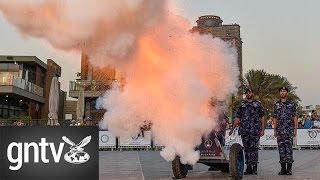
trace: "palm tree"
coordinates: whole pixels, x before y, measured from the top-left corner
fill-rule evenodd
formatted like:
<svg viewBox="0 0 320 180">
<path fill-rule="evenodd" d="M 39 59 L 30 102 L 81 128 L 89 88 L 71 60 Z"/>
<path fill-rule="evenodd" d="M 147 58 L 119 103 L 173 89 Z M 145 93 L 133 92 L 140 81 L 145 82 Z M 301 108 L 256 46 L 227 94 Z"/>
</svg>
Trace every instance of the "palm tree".
<svg viewBox="0 0 320 180">
<path fill-rule="evenodd" d="M 247 72 L 244 76 L 242 85 L 241 89 L 243 89 L 252 88 L 255 94 L 255 99 L 260 100 L 263 105 L 264 106 L 266 111 L 266 115 L 269 116 L 273 111 L 273 105 L 279 98 L 279 94 L 278 90 L 279 88 L 284 86 L 288 88 L 288 99 L 295 102 L 298 106 L 300 100 L 295 91 L 297 88 L 290 83 L 287 78 L 280 75 L 274 74 L 270 74 L 266 72 L 263 70 L 254 70 L 252 69 Z M 236 107 L 240 104 L 239 99 L 241 99 L 241 97 L 236 97 L 236 98 L 231 105 L 233 110 Z"/>
</svg>

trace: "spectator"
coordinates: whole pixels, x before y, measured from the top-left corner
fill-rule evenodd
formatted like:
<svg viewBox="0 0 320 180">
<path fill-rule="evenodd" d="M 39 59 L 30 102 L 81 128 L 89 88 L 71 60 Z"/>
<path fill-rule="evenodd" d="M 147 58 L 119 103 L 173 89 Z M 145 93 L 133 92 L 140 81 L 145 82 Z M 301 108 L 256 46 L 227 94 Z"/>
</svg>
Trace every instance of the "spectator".
<svg viewBox="0 0 320 180">
<path fill-rule="evenodd" d="M 312 128 L 313 124 L 313 122 L 308 115 L 304 121 L 303 126 L 304 124 L 304 129 L 308 129 Z"/>
<path fill-rule="evenodd" d="M 274 121 L 272 120 L 270 121 L 271 125 L 271 128 L 274 129 Z"/>
<path fill-rule="evenodd" d="M 24 123 L 20 120 L 17 121 L 13 124 L 16 126 L 24 126 Z"/>
<path fill-rule="evenodd" d="M 304 114 L 302 118 L 302 126 L 304 129 L 304 125 L 307 118 L 308 117 Z"/>
<path fill-rule="evenodd" d="M 313 128 L 316 129 L 320 129 L 320 116 L 318 115 L 315 120 L 313 124 Z"/>
<path fill-rule="evenodd" d="M 312 110 L 311 114 L 311 118 L 312 120 L 316 120 L 317 118 L 317 114 L 316 110 Z"/>
<path fill-rule="evenodd" d="M 92 119 L 89 117 L 87 117 L 85 121 L 86 126 L 92 126 Z"/>
<path fill-rule="evenodd" d="M 144 131 L 148 131 L 151 130 L 151 122 L 144 121 L 143 127 L 142 125 L 140 128 L 140 132 L 138 135 L 139 138 L 140 135 L 140 133 L 142 137 L 144 137 Z"/>
<path fill-rule="evenodd" d="M 266 127 L 267 129 L 271 129 L 272 127 L 272 119 L 269 119 L 266 123 Z"/>
<path fill-rule="evenodd" d="M 88 118 L 84 119 L 82 127 L 83 126 L 91 126 L 91 121 L 90 117 L 86 117 Z"/>
<path fill-rule="evenodd" d="M 302 124 L 303 118 L 300 116 L 299 115 L 298 122 L 298 128 L 302 128 L 303 127 Z"/>
<path fill-rule="evenodd" d="M 71 120 L 71 122 L 70 126 L 77 126 L 76 122 L 73 118 L 73 120 Z"/>
<path fill-rule="evenodd" d="M 270 129 L 270 126 L 269 121 L 266 121 L 265 125 L 265 129 Z"/>
</svg>

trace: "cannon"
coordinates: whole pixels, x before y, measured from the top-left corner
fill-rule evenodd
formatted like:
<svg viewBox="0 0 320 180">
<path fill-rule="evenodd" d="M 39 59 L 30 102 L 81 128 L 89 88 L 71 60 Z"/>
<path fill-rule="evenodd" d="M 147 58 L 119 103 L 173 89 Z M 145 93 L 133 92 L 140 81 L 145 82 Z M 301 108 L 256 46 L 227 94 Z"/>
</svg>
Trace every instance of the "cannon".
<svg viewBox="0 0 320 180">
<path fill-rule="evenodd" d="M 224 140 L 225 140 L 221 133 L 211 132 L 208 137 L 202 137 L 202 143 L 195 148 L 200 152 L 200 158 L 197 163 L 201 163 L 206 165 L 210 167 L 209 170 L 219 170 L 225 173 L 230 173 L 231 178 L 237 180 L 242 179 L 244 168 L 244 158 L 243 147 L 239 143 L 235 143 L 230 146 L 225 146 Z M 189 170 L 191 170 L 193 166 L 186 164 L 182 164 L 180 161 L 180 157 L 176 156 L 172 163 L 172 169 L 175 179 L 181 179 L 186 177 Z"/>
</svg>

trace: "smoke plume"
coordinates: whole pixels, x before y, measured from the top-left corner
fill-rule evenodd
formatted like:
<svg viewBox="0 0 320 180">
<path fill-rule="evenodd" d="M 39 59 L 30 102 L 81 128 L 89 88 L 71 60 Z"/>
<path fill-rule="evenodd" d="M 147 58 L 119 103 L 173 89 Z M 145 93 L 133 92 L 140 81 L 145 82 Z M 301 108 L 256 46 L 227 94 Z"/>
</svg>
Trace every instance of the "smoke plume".
<svg viewBox="0 0 320 180">
<path fill-rule="evenodd" d="M 161 0 L 85 0 L 81 1 L 71 0 L 66 1 L 58 0 L 8 1 L 0 0 L 0 10 L 10 23 L 14 25 L 24 36 L 42 38 L 46 40 L 55 48 L 67 51 L 72 50 L 78 50 L 87 54 L 94 65 L 113 64 L 120 70 L 126 73 L 126 84 L 123 89 L 115 85 L 112 90 L 107 91 L 103 97 L 99 98 L 97 106 L 107 109 L 104 120 L 111 132 L 118 136 L 128 136 L 137 134 L 145 123 L 151 123 L 153 132 L 157 140 L 165 146 L 160 154 L 168 161 L 173 160 L 176 155 L 180 155 L 182 163 L 194 164 L 199 158 L 199 153 L 193 150 L 201 141 L 201 137 L 207 134 L 213 129 L 217 129 L 217 119 L 224 107 L 210 105 L 208 100 L 226 101 L 237 91 L 239 74 L 236 51 L 231 45 L 219 39 L 214 39 L 208 35 L 201 35 L 189 32 L 191 25 L 187 20 L 174 14 L 167 1 Z"/>
</svg>

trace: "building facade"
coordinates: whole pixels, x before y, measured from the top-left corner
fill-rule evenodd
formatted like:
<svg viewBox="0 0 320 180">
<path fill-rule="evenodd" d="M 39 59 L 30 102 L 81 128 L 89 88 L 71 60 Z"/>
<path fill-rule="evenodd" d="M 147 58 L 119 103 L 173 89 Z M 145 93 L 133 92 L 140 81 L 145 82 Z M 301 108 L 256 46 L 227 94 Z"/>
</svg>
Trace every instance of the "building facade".
<svg viewBox="0 0 320 180">
<path fill-rule="evenodd" d="M 28 116 L 34 119 L 46 119 L 49 111 L 49 96 L 51 81 L 54 76 L 59 77 L 61 76 L 61 67 L 52 60 L 48 59 L 46 64 L 35 56 L 0 56 L 0 119 L 7 119 L 13 116 Z M 64 114 L 63 112 L 66 93 L 60 90 L 59 109 L 59 119 L 64 119 Z M 59 84 L 59 90 L 60 88 L 60 82 Z"/>
<path fill-rule="evenodd" d="M 315 110 L 319 116 L 320 114 L 320 105 L 310 105 L 302 107 L 302 110 L 303 114 L 311 116 L 311 112 Z"/>
<path fill-rule="evenodd" d="M 82 53 L 81 60 L 81 71 L 79 75 L 79 79 L 70 82 L 69 91 L 69 96 L 73 98 L 79 98 L 79 94 L 80 88 L 84 88 L 84 99 L 85 103 L 84 108 L 84 118 L 89 118 L 96 122 L 101 120 L 106 110 L 96 109 L 96 101 L 98 97 L 103 96 L 105 92 L 111 88 L 113 83 L 118 83 L 122 86 L 124 86 L 125 81 L 124 77 L 121 72 L 118 71 L 113 67 L 109 65 L 101 66 L 93 66 L 90 62 L 88 56 Z M 72 119 L 78 119 L 76 117 Z"/>
<path fill-rule="evenodd" d="M 76 119 L 77 118 L 76 115 L 77 101 L 73 100 L 66 100 L 64 112 L 65 114 L 65 120 L 69 120 L 69 121 L 73 119 Z"/>
<path fill-rule="evenodd" d="M 191 32 L 197 32 L 201 34 L 210 34 L 214 37 L 218 37 L 227 42 L 231 42 L 232 46 L 236 48 L 238 57 L 237 60 L 240 73 L 240 78 L 241 78 L 243 74 L 242 61 L 242 42 L 243 44 L 240 34 L 240 27 L 238 24 L 234 24 L 228 25 L 223 24 L 222 25 L 223 21 L 219 16 L 211 15 L 200 16 L 199 18 L 196 22 L 198 26 L 194 26 L 191 30 Z"/>
</svg>

